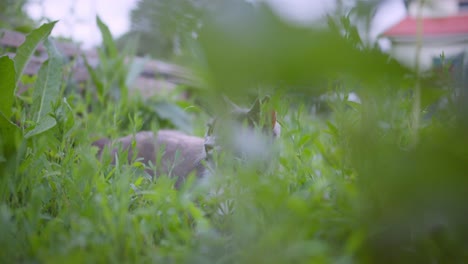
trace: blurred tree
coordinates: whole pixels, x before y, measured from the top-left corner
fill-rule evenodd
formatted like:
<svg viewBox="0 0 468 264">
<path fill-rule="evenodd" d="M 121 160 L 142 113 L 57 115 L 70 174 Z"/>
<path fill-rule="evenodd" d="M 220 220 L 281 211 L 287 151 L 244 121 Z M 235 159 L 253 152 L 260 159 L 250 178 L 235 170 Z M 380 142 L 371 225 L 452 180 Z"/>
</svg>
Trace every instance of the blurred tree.
<svg viewBox="0 0 468 264">
<path fill-rule="evenodd" d="M 36 26 L 34 20 L 31 19 L 23 9 L 26 4 L 27 4 L 28 0 L 0 0 L 0 28 L 4 28 L 11 29 L 22 32 L 29 32 Z"/>
<path fill-rule="evenodd" d="M 197 38 L 197 31 L 201 26 L 200 18 L 203 10 L 207 7 L 207 0 L 174 0 L 170 1 L 158 0 L 140 0 L 135 9 L 131 11 L 131 30 L 121 38 L 120 43 L 125 42 L 125 39 L 139 37 L 139 45 L 136 52 L 140 55 L 148 54 L 160 58 L 169 58 L 175 55 L 180 55 L 187 46 L 187 43 Z"/>
</svg>

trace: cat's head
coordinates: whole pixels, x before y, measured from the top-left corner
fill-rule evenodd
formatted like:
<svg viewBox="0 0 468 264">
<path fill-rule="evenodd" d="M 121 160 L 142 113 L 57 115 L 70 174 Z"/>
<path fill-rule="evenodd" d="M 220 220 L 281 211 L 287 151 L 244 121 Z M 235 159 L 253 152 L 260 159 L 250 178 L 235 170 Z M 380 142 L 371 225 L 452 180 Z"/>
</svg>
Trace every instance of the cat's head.
<svg viewBox="0 0 468 264">
<path fill-rule="evenodd" d="M 257 98 L 250 108 L 246 108 L 240 107 L 224 97 L 225 104 L 230 110 L 212 120 L 208 125 L 204 143 L 206 155 L 209 160 L 212 156 L 213 152 L 222 149 L 228 148 L 234 152 L 237 156 L 247 153 L 263 153 L 268 152 L 268 146 L 276 138 L 280 136 L 281 131 L 281 127 L 277 120 L 277 116 L 276 111 L 268 111 L 264 105 L 269 101 L 269 97 L 267 96 L 261 99 Z"/>
</svg>

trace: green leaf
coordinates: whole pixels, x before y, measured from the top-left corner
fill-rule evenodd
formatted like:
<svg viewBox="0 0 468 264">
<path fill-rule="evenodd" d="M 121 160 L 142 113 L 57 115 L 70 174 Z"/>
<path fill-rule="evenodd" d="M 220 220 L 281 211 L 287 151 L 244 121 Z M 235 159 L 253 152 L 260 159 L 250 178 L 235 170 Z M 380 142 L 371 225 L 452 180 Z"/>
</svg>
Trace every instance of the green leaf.
<svg viewBox="0 0 468 264">
<path fill-rule="evenodd" d="M 75 124 L 74 114 L 72 108 L 69 104 L 66 98 L 64 97 L 62 101 L 62 107 L 65 112 L 65 120 L 64 127 L 66 131 L 70 131 L 73 127 Z"/>
<path fill-rule="evenodd" d="M 339 135 L 339 131 L 337 127 L 329 121 L 325 122 L 327 123 L 327 127 L 329 128 L 326 132 L 330 134 L 330 135 L 334 135 L 335 136 Z"/>
<path fill-rule="evenodd" d="M 185 111 L 175 104 L 164 101 L 156 103 L 154 109 L 158 116 L 164 119 L 167 119 L 179 129 L 189 133 L 191 132 L 191 123 L 189 115 Z"/>
<path fill-rule="evenodd" d="M 0 113 L 0 163 L 1 163 L 9 159 L 16 149 L 16 133 L 20 131 L 18 127 L 14 124 L 9 121 L 11 120 L 6 119 L 4 115 Z M 3 169 L 0 165 L 0 174 Z"/>
<path fill-rule="evenodd" d="M 442 98 L 442 96 L 446 96 L 450 93 L 448 91 L 443 89 L 432 87 L 424 87 L 421 92 L 421 107 L 424 109 L 428 107 L 434 103 Z"/>
<path fill-rule="evenodd" d="M 52 103 L 57 101 L 60 91 L 60 87 L 62 79 L 62 59 L 54 45 L 50 41 L 46 40 L 45 45 L 48 51 L 49 58 L 42 66 L 39 72 L 35 87 L 34 86 L 33 103 L 31 108 L 32 114 L 34 112 L 33 121 L 36 125 L 33 129 L 26 133 L 25 137 L 28 138 L 48 130 L 56 125 L 56 121 L 50 114 L 52 111 Z"/>
<path fill-rule="evenodd" d="M 135 58 L 132 62 L 129 69 L 128 74 L 127 74 L 125 83 L 127 86 L 131 86 L 134 82 L 140 75 L 144 69 L 144 67 L 146 63 L 149 59 L 148 57 L 143 57 L 145 58 Z"/>
<path fill-rule="evenodd" d="M 221 9 L 230 9 L 229 14 L 218 12 L 208 13 L 207 18 L 201 31 L 199 40 L 207 71 L 215 89 L 225 94 L 234 96 L 242 94 L 252 87 L 260 83 L 274 86 L 280 83 L 287 85 L 289 90 L 296 90 L 313 95 L 322 94 L 325 90 L 321 83 L 324 79 L 337 77 L 337 75 L 346 74 L 373 84 L 380 83 L 388 77 L 392 82 L 396 81 L 396 76 L 402 76 L 407 70 L 394 61 L 389 59 L 387 55 L 377 49 L 368 51 L 360 49 L 353 43 L 345 39 L 340 32 L 331 31 L 323 27 L 302 26 L 284 21 L 265 5 L 256 7 L 242 1 L 223 1 Z M 371 87 L 380 87 L 376 85 Z"/>
<path fill-rule="evenodd" d="M 19 131 L 18 127 L 14 124 L 10 122 L 10 118 L 12 114 L 12 108 L 14 100 L 15 78 L 14 62 L 7 56 L 2 56 L 4 57 L 0 57 L 0 79 L 2 80 L 0 83 L 0 163 L 8 159 L 15 149 L 15 134 Z M 0 171 L 4 170 L 0 165 Z"/>
<path fill-rule="evenodd" d="M 44 24 L 40 27 L 32 31 L 27 35 L 25 40 L 23 44 L 18 47 L 14 60 L 16 75 L 16 87 L 18 83 L 25 67 L 32 56 L 39 43 L 48 37 L 57 21 L 55 21 L 50 23 Z"/>
<path fill-rule="evenodd" d="M 312 135 L 305 135 L 302 137 L 301 138 L 298 143 L 298 146 L 303 146 L 312 140 L 313 136 L 312 138 Z"/>
<path fill-rule="evenodd" d="M 360 109 L 362 108 L 360 103 L 358 103 L 351 101 L 347 101 L 346 103 L 355 110 L 358 111 L 362 110 Z"/>
<path fill-rule="evenodd" d="M 104 84 L 99 76 L 99 72 L 91 66 L 86 57 L 87 56 L 83 56 L 84 62 L 88 72 L 89 73 L 93 84 L 95 85 L 98 97 L 101 100 L 103 100 L 104 94 Z"/>
<path fill-rule="evenodd" d="M 116 58 L 118 55 L 118 51 L 111 34 L 109 29 L 106 24 L 105 25 L 98 15 L 96 18 L 96 22 L 100 30 L 104 48 L 107 55 L 112 58 Z"/>
<path fill-rule="evenodd" d="M 14 63 L 8 56 L 0 57 L 0 79 L 2 80 L 0 83 L 0 113 L 7 119 L 11 118 L 12 112 L 12 106 L 14 101 L 15 79 L 15 74 Z"/>
</svg>

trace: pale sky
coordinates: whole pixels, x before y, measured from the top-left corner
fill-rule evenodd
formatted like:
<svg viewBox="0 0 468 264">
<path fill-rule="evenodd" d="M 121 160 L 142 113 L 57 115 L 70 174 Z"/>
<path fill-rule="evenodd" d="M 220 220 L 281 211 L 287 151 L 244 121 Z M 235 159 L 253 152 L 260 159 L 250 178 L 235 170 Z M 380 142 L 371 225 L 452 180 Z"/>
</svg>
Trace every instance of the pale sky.
<svg viewBox="0 0 468 264">
<path fill-rule="evenodd" d="M 107 24 L 114 37 L 119 36 L 126 32 L 129 28 L 130 24 L 129 18 L 130 10 L 135 7 L 137 0 L 41 0 L 37 1 L 31 0 L 26 9 L 32 18 L 37 19 L 44 17 L 54 20 L 61 20 L 56 25 L 52 33 L 53 36 L 61 36 L 70 37 L 76 41 L 82 42 L 84 47 L 88 48 L 100 43 L 101 39 L 99 30 L 96 24 L 95 18 L 97 14 Z"/>
<path fill-rule="evenodd" d="M 70 37 L 76 41 L 82 42 L 85 49 L 101 43 L 100 34 L 95 21 L 96 13 L 108 25 L 114 37 L 120 36 L 128 30 L 130 25 L 129 16 L 130 10 L 135 7 L 138 0 L 31 0 L 25 10 L 36 20 L 44 17 L 54 20 L 61 20 L 55 27 L 51 35 Z M 332 11 L 335 6 L 335 1 L 331 0 L 322 1 L 318 0 L 266 0 L 271 3 L 274 9 L 287 19 L 310 22 L 321 17 L 327 12 Z M 405 14 L 403 0 L 387 0 L 380 8 L 374 21 L 371 36 L 375 37 L 390 26 L 398 22 Z"/>
</svg>

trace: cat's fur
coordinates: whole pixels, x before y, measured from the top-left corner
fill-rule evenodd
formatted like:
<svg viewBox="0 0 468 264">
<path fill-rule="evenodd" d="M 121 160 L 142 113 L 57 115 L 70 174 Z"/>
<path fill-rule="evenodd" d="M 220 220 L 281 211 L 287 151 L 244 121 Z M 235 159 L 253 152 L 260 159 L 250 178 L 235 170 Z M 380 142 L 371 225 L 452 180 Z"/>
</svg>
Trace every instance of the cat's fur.
<svg viewBox="0 0 468 264">
<path fill-rule="evenodd" d="M 177 185 L 188 176 L 193 171 L 199 178 L 203 175 L 205 168 L 202 161 L 206 158 L 203 138 L 187 135 L 179 131 L 173 130 L 160 130 L 156 133 L 149 131 L 145 131 L 139 132 L 134 135 L 130 135 L 117 139 L 115 146 L 121 144 L 120 150 L 129 152 L 127 159 L 130 163 L 134 155 L 147 165 L 151 163 L 155 166 L 156 172 L 151 168 L 146 169 L 147 173 L 151 175 L 157 175 L 166 174 L 170 176 L 174 176 L 178 178 Z M 99 155 L 102 155 L 103 148 L 112 146 L 111 140 L 105 138 L 94 142 L 93 145 L 99 148 Z M 116 155 L 119 155 L 119 147 L 115 147 L 109 152 L 112 156 L 112 162 L 115 163 Z M 136 146 L 132 149 L 132 143 L 134 139 Z"/>
<path fill-rule="evenodd" d="M 93 145 L 99 147 L 99 158 L 103 153 L 104 148 L 114 147 L 110 151 L 112 158 L 112 162 L 115 163 L 116 155 L 120 154 L 119 149 L 123 151 L 128 151 L 128 163 L 135 157 L 142 160 L 140 161 L 147 165 L 151 163 L 155 165 L 156 169 L 147 168 L 146 170 L 150 175 L 157 176 L 163 174 L 173 177 L 177 177 L 177 186 L 186 179 L 189 174 L 193 172 L 199 178 L 207 174 L 206 162 L 214 149 L 219 149 L 215 134 L 213 130 L 215 121 L 210 126 L 204 138 L 187 135 L 179 131 L 173 130 L 160 130 L 156 133 L 149 131 L 144 131 L 131 135 L 117 139 L 114 145 L 111 140 L 105 138 L 95 141 Z M 250 109 L 245 109 L 235 106 L 231 116 L 240 123 L 246 121 L 251 127 L 261 118 L 260 109 L 261 101 L 257 100 Z M 272 127 L 268 128 L 273 131 L 273 136 L 278 136 L 280 132 L 280 127 L 276 120 L 276 113 L 273 114 Z M 133 139 L 136 147 L 132 148 Z"/>
</svg>

